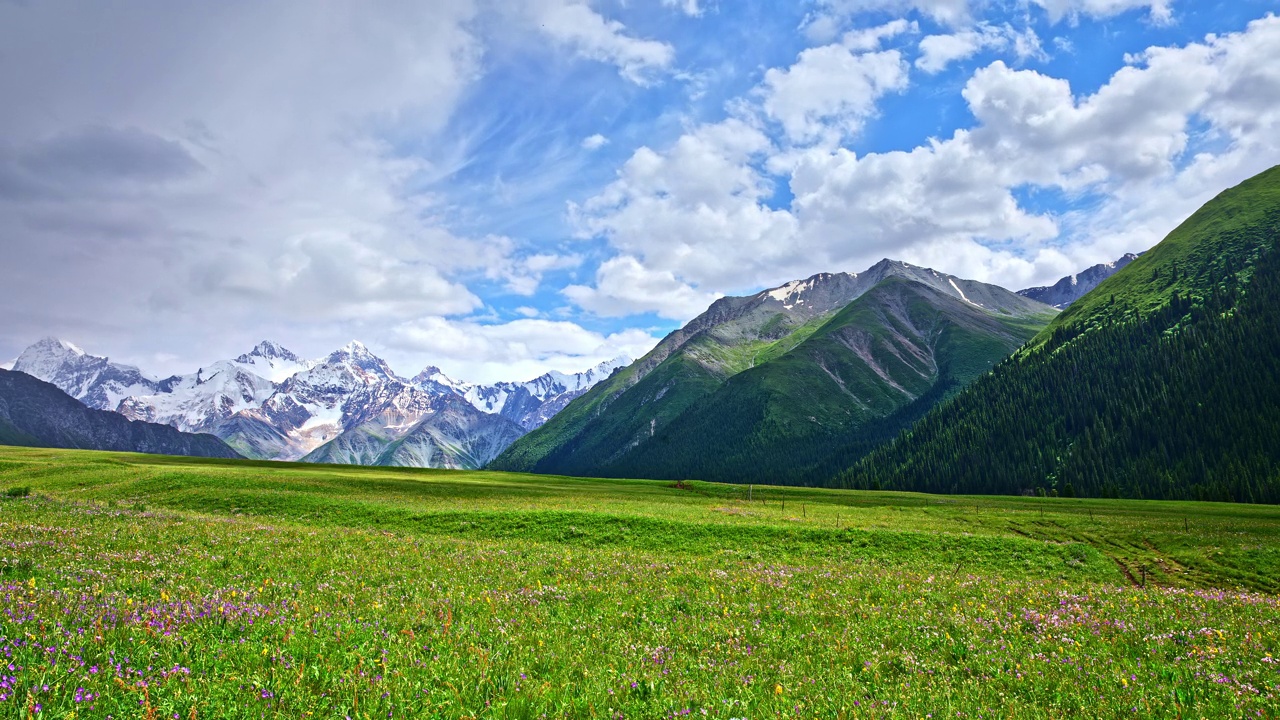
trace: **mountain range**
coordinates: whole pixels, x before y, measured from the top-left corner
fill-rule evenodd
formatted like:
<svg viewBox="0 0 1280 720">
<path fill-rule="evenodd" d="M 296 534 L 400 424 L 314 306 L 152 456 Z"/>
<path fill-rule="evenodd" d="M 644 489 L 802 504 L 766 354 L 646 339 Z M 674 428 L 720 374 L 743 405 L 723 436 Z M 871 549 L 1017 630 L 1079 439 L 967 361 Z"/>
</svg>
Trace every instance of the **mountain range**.
<svg viewBox="0 0 1280 720">
<path fill-rule="evenodd" d="M 749 296 L 721 298 L 702 314 L 661 341 L 650 353 L 583 394 L 548 422 L 511 445 L 489 467 L 499 469 L 578 475 L 709 479 L 800 483 L 837 469 L 865 451 L 865 433 L 879 436 L 897 429 L 1013 352 L 1058 314 L 1054 308 L 1005 289 L 886 259 L 861 273 L 824 273 Z"/>
<path fill-rule="evenodd" d="M 455 381 L 431 366 L 409 380 L 396 375 L 386 362 L 355 341 L 318 360 L 305 360 L 276 343 L 264 342 L 232 360 L 220 361 L 189 374 L 157 379 L 135 367 L 92 355 L 72 344 L 48 337 L 27 348 L 15 361 L 12 369 L 48 382 L 90 408 L 115 412 L 129 419 L 166 425 L 188 433 L 211 433 L 247 458 L 457 468 L 480 468 L 526 431 L 537 427 L 560 408 L 629 360 L 622 357 L 578 374 L 549 373 L 531 381 L 478 385 Z"/>
<path fill-rule="evenodd" d="M 821 274 L 745 297 L 723 298 L 634 363 L 578 397 L 548 422 L 516 441 L 489 465 L 495 469 L 582 475 L 804 484 L 941 493 L 1014 494 L 1280 502 L 1280 183 L 1280 166 L 1219 194 L 1148 252 L 1096 266 L 1047 286 L 1015 293 L 887 259 L 860 274 Z"/>
</svg>

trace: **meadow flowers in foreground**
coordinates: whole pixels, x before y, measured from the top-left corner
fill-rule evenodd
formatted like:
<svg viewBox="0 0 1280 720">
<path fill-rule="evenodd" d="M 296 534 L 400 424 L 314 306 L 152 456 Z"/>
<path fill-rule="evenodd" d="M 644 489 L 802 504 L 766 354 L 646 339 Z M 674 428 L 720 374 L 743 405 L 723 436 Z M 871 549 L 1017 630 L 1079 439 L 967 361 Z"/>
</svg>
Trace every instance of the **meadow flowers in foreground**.
<svg viewBox="0 0 1280 720">
<path fill-rule="evenodd" d="M 29 497 L 0 503 L 0 717 L 235 718 L 837 717 L 1276 717 L 1280 712 L 1280 602 L 1271 595 L 1010 578 L 916 562 L 910 571 L 873 562 L 767 561 L 734 553 L 686 554 L 458 539 L 119 509 Z"/>
</svg>

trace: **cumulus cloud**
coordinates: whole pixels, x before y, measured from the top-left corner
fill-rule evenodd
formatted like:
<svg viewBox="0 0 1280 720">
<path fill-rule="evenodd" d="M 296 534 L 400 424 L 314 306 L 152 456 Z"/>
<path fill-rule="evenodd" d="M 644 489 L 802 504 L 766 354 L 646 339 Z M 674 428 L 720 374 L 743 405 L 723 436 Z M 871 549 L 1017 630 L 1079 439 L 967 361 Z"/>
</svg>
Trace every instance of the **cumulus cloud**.
<svg viewBox="0 0 1280 720">
<path fill-rule="evenodd" d="M 591 150 L 597 150 L 605 145 L 610 141 L 603 135 L 598 133 L 590 136 L 584 139 L 581 144 L 584 149 Z"/>
<path fill-rule="evenodd" d="M 619 253 L 643 260 L 645 266 L 674 274 L 723 291 L 741 285 L 749 274 L 749 267 L 792 256 L 795 250 L 783 239 L 793 235 L 795 219 L 787 211 L 770 209 L 762 202 L 776 190 L 755 165 L 777 150 L 761 129 L 742 119 L 732 119 L 696 128 L 661 153 L 646 147 L 638 150 L 621 168 L 615 181 L 572 213 L 583 234 L 605 236 Z"/>
<path fill-rule="evenodd" d="M 767 70 L 760 91 L 764 115 L 781 124 L 789 140 L 794 143 L 808 143 L 825 139 L 830 143 L 856 133 L 868 117 L 874 113 L 877 99 L 887 93 L 904 89 L 908 80 L 907 65 L 898 51 L 855 53 L 840 43 L 804 50 L 790 68 Z"/>
<path fill-rule="evenodd" d="M 841 43 L 851 51 L 864 52 L 878 50 L 884 41 L 905 34 L 913 34 L 919 31 L 918 23 L 899 18 L 879 26 L 849 31 L 841 38 Z"/>
</svg>

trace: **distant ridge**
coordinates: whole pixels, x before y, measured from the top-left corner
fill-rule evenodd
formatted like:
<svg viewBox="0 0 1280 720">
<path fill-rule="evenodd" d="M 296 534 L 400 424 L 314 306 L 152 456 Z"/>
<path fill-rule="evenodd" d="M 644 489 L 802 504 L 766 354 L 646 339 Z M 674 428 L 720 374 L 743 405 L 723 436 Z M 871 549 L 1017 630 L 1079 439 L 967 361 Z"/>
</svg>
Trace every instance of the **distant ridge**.
<svg viewBox="0 0 1280 720">
<path fill-rule="evenodd" d="M 1064 309 L 1081 297 L 1091 291 L 1107 278 L 1119 271 L 1138 258 L 1139 254 L 1127 253 L 1115 262 L 1098 264 L 1076 274 L 1067 276 L 1050 286 L 1035 287 L 1019 290 L 1016 294 L 1036 300 L 1060 309 Z"/>
</svg>

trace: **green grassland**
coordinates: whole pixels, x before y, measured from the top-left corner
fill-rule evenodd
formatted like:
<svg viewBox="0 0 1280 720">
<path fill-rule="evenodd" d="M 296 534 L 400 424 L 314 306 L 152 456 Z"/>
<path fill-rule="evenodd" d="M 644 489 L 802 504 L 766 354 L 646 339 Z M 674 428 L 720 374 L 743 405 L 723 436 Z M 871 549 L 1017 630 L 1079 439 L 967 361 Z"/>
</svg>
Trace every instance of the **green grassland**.
<svg viewBox="0 0 1280 720">
<path fill-rule="evenodd" d="M 298 465 L 0 447 L 0 717 L 231 718 L 888 717 L 1275 717 L 1280 711 L 1280 507 L 1219 504 L 929 495 L 399 469 Z"/>
</svg>

